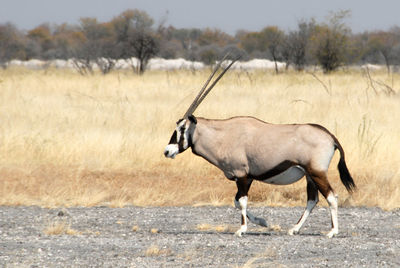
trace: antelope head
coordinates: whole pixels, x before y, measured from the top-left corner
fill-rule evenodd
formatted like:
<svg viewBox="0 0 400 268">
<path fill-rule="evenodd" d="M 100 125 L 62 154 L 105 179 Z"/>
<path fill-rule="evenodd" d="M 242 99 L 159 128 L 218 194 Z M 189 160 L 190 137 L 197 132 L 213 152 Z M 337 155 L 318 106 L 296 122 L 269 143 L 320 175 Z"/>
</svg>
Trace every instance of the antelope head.
<svg viewBox="0 0 400 268">
<path fill-rule="evenodd" d="M 210 82 L 220 67 L 222 63 L 228 56 L 227 54 L 216 66 L 213 71 L 196 97 L 182 118 L 177 121 L 177 126 L 175 130 L 172 135 L 170 140 L 164 151 L 164 155 L 169 158 L 175 158 L 176 155 L 184 151 L 192 145 L 192 134 L 197 123 L 195 116 L 193 114 L 196 109 L 204 99 L 211 90 L 228 70 L 239 58 L 239 57 L 232 61 L 219 75 L 207 89 L 207 87 Z"/>
</svg>

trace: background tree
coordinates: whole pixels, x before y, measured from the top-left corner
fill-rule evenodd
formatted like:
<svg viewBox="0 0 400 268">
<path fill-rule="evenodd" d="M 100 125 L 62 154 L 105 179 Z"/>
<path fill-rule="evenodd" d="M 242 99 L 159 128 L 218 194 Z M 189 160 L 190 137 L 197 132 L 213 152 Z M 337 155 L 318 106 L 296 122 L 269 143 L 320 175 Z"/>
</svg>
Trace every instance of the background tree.
<svg viewBox="0 0 400 268">
<path fill-rule="evenodd" d="M 306 65 L 311 63 L 310 41 L 311 37 L 314 33 L 316 25 L 315 20 L 311 19 L 309 22 L 303 21 L 298 22 L 298 29 L 295 31 L 291 31 L 287 36 L 285 40 L 285 44 L 283 52 L 282 51 L 284 58 L 294 64 L 296 70 L 300 71 L 304 69 Z"/>
<path fill-rule="evenodd" d="M 10 23 L 0 24 L 0 67 L 7 68 L 7 62 L 13 59 L 19 59 L 23 60 L 26 59 L 25 46 L 25 40 L 24 36 L 14 25 Z"/>
<path fill-rule="evenodd" d="M 395 34 L 389 32 L 381 31 L 376 31 L 369 35 L 368 45 L 373 53 L 379 53 L 383 57 L 388 73 L 390 73 L 390 66 L 394 63 L 396 56 L 396 47 L 399 46 L 400 40 L 397 39 Z"/>
<path fill-rule="evenodd" d="M 80 18 L 80 29 L 84 38 L 81 41 L 81 43 L 75 52 L 73 61 L 76 68 L 81 74 L 93 73 L 93 65 L 96 58 L 99 54 L 99 45 L 97 41 L 100 37 L 101 33 L 98 33 L 98 27 L 99 29 L 98 23 L 96 18 Z"/>
<path fill-rule="evenodd" d="M 223 47 L 233 42 L 233 37 L 229 35 L 218 29 L 214 29 L 206 28 L 198 37 L 197 41 L 200 46 L 216 45 L 220 47 Z"/>
<path fill-rule="evenodd" d="M 369 33 L 367 32 L 364 32 L 355 34 L 349 36 L 349 52 L 348 56 L 351 63 L 359 64 L 372 63 L 376 63 L 377 58 L 371 51 L 368 44 L 369 37 Z"/>
<path fill-rule="evenodd" d="M 96 18 L 80 18 L 80 24 L 81 30 L 84 37 L 77 51 L 76 52 L 75 65 L 82 74 L 93 72 L 93 65 L 95 62 L 103 74 L 109 73 L 114 67 L 119 52 L 116 46 L 116 40 L 111 25 L 98 22 Z"/>
<path fill-rule="evenodd" d="M 260 53 L 260 43 L 261 41 L 259 32 L 248 32 L 242 31 L 237 37 L 239 40 L 239 46 L 244 50 L 252 57 Z"/>
<path fill-rule="evenodd" d="M 393 53 L 394 55 L 392 63 L 395 65 L 398 67 L 400 66 L 400 26 L 393 26 L 390 30 L 389 32 L 392 34 L 396 41 L 393 49 Z"/>
<path fill-rule="evenodd" d="M 32 43 L 30 44 L 36 43 L 36 51 L 32 51 L 31 55 L 30 56 L 44 59 L 48 59 L 51 58 L 49 54 L 49 51 L 54 48 L 53 39 L 52 33 L 51 32 L 50 25 L 46 24 L 42 24 L 42 25 L 36 27 L 28 32 L 27 36 Z"/>
<path fill-rule="evenodd" d="M 174 28 L 171 32 L 171 38 L 176 41 L 180 43 L 183 49 L 181 53 L 182 57 L 183 57 L 190 60 L 198 60 L 198 58 L 196 54 L 198 50 L 199 46 L 197 41 L 202 33 L 203 32 L 199 29 L 194 28 L 188 29 L 176 29 Z"/>
<path fill-rule="evenodd" d="M 314 43 L 314 55 L 318 62 L 322 67 L 323 71 L 327 73 L 335 70 L 339 67 L 346 63 L 346 58 L 348 51 L 348 38 L 351 33 L 350 29 L 346 25 L 343 20 L 350 15 L 349 11 L 340 11 L 329 15 L 327 24 L 317 25 L 313 36 L 311 37 Z"/>
<path fill-rule="evenodd" d="M 240 61 L 242 61 L 249 60 L 249 56 L 246 52 L 246 51 L 242 49 L 237 45 L 239 44 L 231 44 L 226 46 L 220 50 L 219 59 L 223 58 L 228 52 L 230 55 L 230 59 L 234 59 L 235 58 L 240 57 Z"/>
<path fill-rule="evenodd" d="M 199 59 L 206 64 L 209 65 L 215 64 L 215 63 L 219 58 L 220 52 L 220 48 L 216 45 L 212 44 L 212 45 L 203 46 L 199 49 L 198 56 L 199 54 Z"/>
<path fill-rule="evenodd" d="M 270 54 L 275 64 L 275 70 L 278 75 L 278 67 L 277 62 L 281 59 L 284 42 L 284 33 L 276 26 L 268 26 L 261 31 L 260 36 L 259 42 L 260 50 L 264 51 L 267 50 Z"/>
<path fill-rule="evenodd" d="M 78 49 L 79 44 L 83 42 L 85 38 L 83 33 L 80 30 L 78 26 L 66 24 L 65 23 L 60 25 L 56 25 L 54 28 L 53 35 L 52 40 L 53 38 L 53 44 L 54 48 L 51 57 L 57 59 L 62 59 L 66 60 L 71 58 L 74 56 L 74 52 Z"/>
<path fill-rule="evenodd" d="M 239 45 L 246 53 L 252 57 L 257 57 L 266 58 L 268 54 L 275 64 L 275 70 L 277 74 L 279 72 L 277 62 L 283 58 L 283 54 L 285 51 L 285 33 L 275 26 L 270 26 L 265 28 L 260 32 L 254 32 L 242 33 L 238 36 L 239 40 Z"/>
<path fill-rule="evenodd" d="M 150 59 L 156 55 L 159 50 L 159 44 L 152 28 L 154 21 L 146 12 L 135 9 L 133 10 L 128 10 L 112 20 L 111 22 L 117 37 L 117 43 L 121 52 L 120 57 L 131 61 L 131 65 L 135 72 L 142 74 L 145 70 L 147 64 Z M 132 57 L 137 58 L 138 62 L 137 67 L 131 60 Z"/>
<path fill-rule="evenodd" d="M 57 25 L 42 24 L 27 32 L 27 43 L 25 48 L 26 50 L 27 58 L 36 58 L 48 60 L 51 59 L 68 59 L 74 56 L 74 52 L 77 48 L 79 44 L 83 42 L 84 36 L 79 27 L 65 24 Z"/>
<path fill-rule="evenodd" d="M 159 51 L 158 55 L 162 58 L 169 59 L 176 58 L 180 58 L 184 57 L 185 54 L 184 49 L 181 42 L 178 40 L 174 38 L 174 33 L 176 30 L 175 28 L 171 26 L 167 27 L 161 27 L 159 26 L 157 31 L 158 37 L 159 35 L 159 40 L 163 40 L 160 43 Z"/>
<path fill-rule="evenodd" d="M 137 73 L 142 74 L 145 70 L 149 60 L 157 54 L 159 50 L 159 44 L 157 40 L 155 35 L 150 32 L 142 31 L 138 31 L 129 39 L 130 49 L 127 54 L 132 55 L 138 59 Z"/>
</svg>

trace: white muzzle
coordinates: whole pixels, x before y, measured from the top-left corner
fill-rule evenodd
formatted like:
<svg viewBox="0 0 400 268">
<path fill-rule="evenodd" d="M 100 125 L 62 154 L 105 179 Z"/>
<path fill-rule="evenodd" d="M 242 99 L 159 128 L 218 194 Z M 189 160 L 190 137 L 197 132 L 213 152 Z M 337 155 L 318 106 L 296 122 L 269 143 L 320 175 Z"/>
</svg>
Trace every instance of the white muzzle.
<svg viewBox="0 0 400 268">
<path fill-rule="evenodd" d="M 179 152 L 179 148 L 177 144 L 169 144 L 165 147 L 164 154 L 166 157 L 174 159 L 175 157 Z"/>
</svg>

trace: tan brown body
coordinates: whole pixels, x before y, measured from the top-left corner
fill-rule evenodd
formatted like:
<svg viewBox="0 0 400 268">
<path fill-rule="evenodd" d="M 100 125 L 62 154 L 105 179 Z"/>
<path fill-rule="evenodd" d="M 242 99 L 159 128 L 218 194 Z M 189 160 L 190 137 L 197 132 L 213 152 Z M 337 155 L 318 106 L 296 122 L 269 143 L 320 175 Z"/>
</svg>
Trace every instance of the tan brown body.
<svg viewBox="0 0 400 268">
<path fill-rule="evenodd" d="M 192 133 L 192 149 L 194 153 L 200 155 L 223 171 L 227 178 L 232 179 L 246 177 L 263 180 L 268 178 L 268 174 L 276 175 L 292 166 L 299 165 L 307 170 L 311 168 L 322 172 L 327 170 L 335 149 L 335 141 L 330 133 L 321 128 L 314 125 L 304 124 L 300 125 L 286 124 L 269 124 L 252 117 L 235 117 L 224 120 L 210 120 L 202 118 L 197 118 L 197 123 Z"/>
</svg>

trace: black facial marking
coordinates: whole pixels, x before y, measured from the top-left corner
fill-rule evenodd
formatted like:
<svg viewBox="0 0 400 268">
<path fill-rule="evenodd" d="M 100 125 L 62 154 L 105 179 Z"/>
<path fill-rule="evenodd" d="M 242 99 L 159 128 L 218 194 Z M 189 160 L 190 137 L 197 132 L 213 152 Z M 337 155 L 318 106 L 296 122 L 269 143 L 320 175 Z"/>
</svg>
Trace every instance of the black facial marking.
<svg viewBox="0 0 400 268">
<path fill-rule="evenodd" d="M 193 115 L 189 116 L 188 118 L 192 123 L 197 124 L 197 120 L 195 116 Z"/>
<path fill-rule="evenodd" d="M 180 140 L 178 142 L 179 152 L 181 152 L 185 150 L 183 146 L 184 144 L 184 138 L 185 126 L 182 126 L 179 131 L 180 131 Z"/>
<path fill-rule="evenodd" d="M 169 144 L 176 144 L 177 142 L 177 134 L 176 129 L 171 137 L 170 142 L 169 140 Z"/>
<path fill-rule="evenodd" d="M 169 144 L 174 144 L 178 145 L 179 154 L 180 153 L 184 151 L 189 147 L 193 146 L 192 145 L 192 143 L 190 135 L 189 136 L 187 141 L 186 141 L 188 146 L 186 148 L 184 147 L 185 143 L 185 130 L 186 132 L 188 126 L 186 124 L 182 124 L 181 126 L 176 129 L 170 139 Z M 197 123 L 197 121 L 195 117 L 194 116 L 190 116 L 189 119 L 192 123 Z M 179 126 L 182 122 L 182 121 L 186 119 L 181 119 L 177 121 L 177 125 Z M 178 130 L 179 132 L 179 141 L 178 138 Z"/>
</svg>

